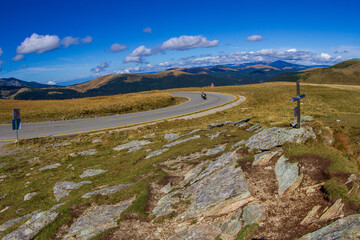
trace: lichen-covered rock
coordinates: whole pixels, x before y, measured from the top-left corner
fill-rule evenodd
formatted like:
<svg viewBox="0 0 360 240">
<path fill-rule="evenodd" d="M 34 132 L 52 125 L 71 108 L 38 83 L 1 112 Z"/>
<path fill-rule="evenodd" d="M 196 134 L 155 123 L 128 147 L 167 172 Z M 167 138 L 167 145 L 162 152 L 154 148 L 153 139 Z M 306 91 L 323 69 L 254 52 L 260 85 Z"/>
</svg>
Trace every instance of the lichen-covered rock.
<svg viewBox="0 0 360 240">
<path fill-rule="evenodd" d="M 256 134 L 249 138 L 246 142 L 246 146 L 251 150 L 253 149 L 268 150 L 274 147 L 282 145 L 287 142 L 294 143 L 302 143 L 311 138 L 317 138 L 312 128 L 308 126 L 306 126 L 299 129 L 289 128 L 282 128 L 276 127 L 267 129 Z"/>
<path fill-rule="evenodd" d="M 30 192 L 32 193 L 27 193 L 24 197 L 24 201 L 30 200 L 31 198 L 38 194 L 38 192 Z"/>
<path fill-rule="evenodd" d="M 168 148 L 162 148 L 164 149 L 157 150 L 152 152 L 145 157 L 147 159 L 153 157 L 158 156 L 169 150 Z"/>
<path fill-rule="evenodd" d="M 245 145 L 245 140 L 241 140 L 237 142 L 231 146 L 231 150 L 233 150 L 235 148 L 239 147 L 243 145 Z"/>
<path fill-rule="evenodd" d="M 34 215 L 40 212 L 38 211 L 40 210 L 37 210 L 33 212 L 17 218 L 13 219 L 7 221 L 1 225 L 0 226 L 0 232 L 5 231 L 12 226 L 28 219 Z"/>
<path fill-rule="evenodd" d="M 88 156 L 97 154 L 97 150 L 95 149 L 88 149 L 90 150 L 81 151 L 83 152 L 71 153 L 70 155 L 71 157 L 75 157 L 80 155 L 81 156 Z"/>
<path fill-rule="evenodd" d="M 275 170 L 276 178 L 278 182 L 278 195 L 282 195 L 287 192 L 290 192 L 297 188 L 300 184 L 302 180 L 303 176 L 303 175 L 298 166 L 298 162 L 290 163 L 285 161 L 289 160 L 283 155 L 278 160 L 275 166 Z"/>
<path fill-rule="evenodd" d="M 179 138 L 180 136 L 178 134 L 170 133 L 169 134 L 165 134 L 164 137 L 165 140 L 169 142 L 173 141 Z"/>
<path fill-rule="evenodd" d="M 209 167 L 202 173 L 203 177 L 199 180 L 187 188 L 184 193 L 183 196 L 191 201 L 190 205 L 186 211 L 182 216 L 186 218 L 190 216 L 193 217 L 201 214 L 202 215 L 209 216 L 226 214 L 238 209 L 245 204 L 252 200 L 244 172 L 240 168 L 236 168 L 236 156 L 229 154 L 224 154 L 220 159 L 226 160 L 225 155 L 230 160 L 229 164 L 222 167 L 216 166 Z M 206 170 L 207 173 L 203 174 Z"/>
<path fill-rule="evenodd" d="M 180 186 L 184 186 L 189 183 L 189 182 L 193 180 L 198 176 L 205 166 L 209 164 L 209 161 L 204 161 L 206 162 L 202 162 L 195 167 L 191 169 L 185 173 L 184 178 L 180 183 Z"/>
<path fill-rule="evenodd" d="M 44 211 L 34 215 L 26 222 L 22 225 L 16 230 L 8 234 L 1 239 L 4 240 L 13 240 L 17 239 L 26 240 L 31 239 L 44 227 L 55 220 L 59 213 L 58 212 Z"/>
<path fill-rule="evenodd" d="M 151 141 L 145 140 L 141 140 L 139 141 L 133 141 L 125 144 L 119 145 L 113 148 L 113 150 L 120 151 L 126 149 L 132 148 L 138 146 L 142 146 L 147 145 L 152 143 Z"/>
<path fill-rule="evenodd" d="M 82 178 L 95 176 L 103 173 L 107 172 L 107 170 L 95 169 L 86 169 L 88 170 L 84 170 L 82 174 L 78 177 Z"/>
<path fill-rule="evenodd" d="M 169 148 L 182 143 L 192 140 L 200 138 L 200 136 L 198 135 L 194 135 L 196 136 L 191 137 L 181 140 L 176 141 L 169 144 L 163 146 L 163 148 Z"/>
<path fill-rule="evenodd" d="M 222 224 L 220 228 L 221 232 L 221 236 L 220 234 L 221 239 L 234 239 L 241 230 L 243 225 L 241 219 L 242 211 L 241 209 L 233 215 L 230 219 Z"/>
<path fill-rule="evenodd" d="M 99 194 L 104 196 L 106 195 L 110 195 L 115 193 L 123 189 L 132 185 L 133 184 L 121 184 L 113 186 L 104 188 L 87 193 L 83 195 L 82 194 L 82 198 L 90 198 L 91 196 Z"/>
<path fill-rule="evenodd" d="M 187 229 L 180 231 L 169 238 L 169 240 L 214 240 L 220 233 L 217 229 L 212 229 L 211 225 L 210 225 L 206 223 L 201 223 L 192 226 Z"/>
<path fill-rule="evenodd" d="M 182 193 L 182 191 L 180 190 L 176 190 L 162 197 L 157 203 L 156 207 L 153 209 L 152 214 L 156 217 L 157 217 L 169 214 L 175 210 L 172 207 L 174 204 L 179 202 L 180 200 L 180 198 L 176 195 L 181 195 Z"/>
<path fill-rule="evenodd" d="M 205 170 L 201 172 L 197 178 L 191 181 L 191 184 L 202 179 L 203 178 L 211 174 L 229 164 L 237 159 L 235 152 L 230 152 L 222 154 L 220 157 L 218 157 L 216 161 L 212 162 Z"/>
<path fill-rule="evenodd" d="M 322 240 L 345 239 L 359 239 L 360 237 L 360 214 L 355 214 L 357 215 L 351 215 L 344 218 L 342 218 L 334 222 L 329 225 L 322 228 L 314 232 L 307 234 L 299 239 L 302 240 L 317 240 L 321 239 Z"/>
<path fill-rule="evenodd" d="M 263 205 L 259 204 L 254 204 L 256 205 L 247 205 L 243 210 L 243 216 L 244 226 L 250 225 L 255 223 L 259 224 L 261 221 L 265 219 L 265 209 Z"/>
<path fill-rule="evenodd" d="M 226 146 L 227 145 L 220 145 L 222 146 L 218 146 L 212 149 L 210 149 L 206 152 L 205 156 L 215 155 L 216 154 L 221 152 L 225 150 Z"/>
<path fill-rule="evenodd" d="M 39 168 L 39 171 L 49 170 L 50 169 L 55 169 L 61 166 L 61 164 L 60 163 L 56 163 L 56 164 L 49 165 L 41 168 Z"/>
<path fill-rule="evenodd" d="M 269 160 L 275 156 L 280 154 L 282 153 L 282 149 L 278 149 L 275 151 L 268 151 L 257 154 L 254 156 L 254 160 L 252 164 L 253 166 L 258 165 L 263 165 L 269 162 Z"/>
<path fill-rule="evenodd" d="M 91 211 L 89 211 L 84 215 L 78 218 L 71 226 L 68 232 L 63 239 L 78 239 L 85 240 L 90 239 L 99 234 L 113 227 L 117 226 L 117 222 L 116 222 L 119 218 L 121 213 L 132 204 L 133 199 L 129 200 L 123 201 L 116 205 L 107 205 L 97 206 Z"/>
<path fill-rule="evenodd" d="M 82 185 L 87 184 L 92 184 L 92 182 L 90 181 L 83 181 L 78 183 L 67 181 L 63 181 L 65 182 L 60 182 L 56 183 L 54 187 L 53 186 L 53 191 L 56 201 L 58 201 L 63 198 L 67 196 L 71 190 L 80 188 Z"/>
</svg>

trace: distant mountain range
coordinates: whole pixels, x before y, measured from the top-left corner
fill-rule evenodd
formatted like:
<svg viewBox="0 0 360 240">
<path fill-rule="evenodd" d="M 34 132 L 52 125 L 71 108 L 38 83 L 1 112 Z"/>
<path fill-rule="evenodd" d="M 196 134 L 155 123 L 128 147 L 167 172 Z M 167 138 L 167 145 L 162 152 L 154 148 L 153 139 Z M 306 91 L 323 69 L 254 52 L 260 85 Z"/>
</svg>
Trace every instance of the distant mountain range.
<svg viewBox="0 0 360 240">
<path fill-rule="evenodd" d="M 301 79 L 307 82 L 348 84 L 355 84 L 360 85 L 360 60 L 352 59 L 330 67 L 324 67 L 318 66 L 314 67 L 304 66 L 290 63 L 283 61 L 269 62 L 261 62 L 215 66 L 192 68 L 175 68 L 156 73 L 140 74 L 116 74 L 103 76 L 84 83 L 63 87 L 50 87 L 46 85 L 33 82 L 26 82 L 12 78 L 8 79 L 0 79 L 0 98 L 27 99 L 64 99 L 118 94 L 151 90 L 158 89 L 160 90 L 174 88 L 211 86 L 212 82 L 215 86 L 235 85 L 252 84 L 271 81 L 294 81 Z"/>
</svg>

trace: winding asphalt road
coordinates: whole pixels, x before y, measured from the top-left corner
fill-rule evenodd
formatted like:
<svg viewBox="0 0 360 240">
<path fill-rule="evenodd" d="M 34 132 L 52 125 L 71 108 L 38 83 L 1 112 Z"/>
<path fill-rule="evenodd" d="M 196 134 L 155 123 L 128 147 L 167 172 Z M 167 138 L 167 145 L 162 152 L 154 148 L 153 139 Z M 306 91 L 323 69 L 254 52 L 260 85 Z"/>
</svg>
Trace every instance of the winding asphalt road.
<svg viewBox="0 0 360 240">
<path fill-rule="evenodd" d="M 139 124 L 144 123 L 178 117 L 184 115 L 212 108 L 235 100 L 235 97 L 227 94 L 211 93 L 207 93 L 207 100 L 203 100 L 200 95 L 200 93 L 188 92 L 174 92 L 173 95 L 177 97 L 185 97 L 190 100 L 185 103 L 170 107 L 150 111 L 103 117 L 73 120 L 53 122 L 47 122 L 22 124 L 22 128 L 19 132 L 19 139 L 29 138 L 51 136 L 56 136 L 69 135 L 100 130 L 104 129 L 120 127 L 126 127 Z M 0 142 L 14 141 L 16 138 L 16 131 L 13 131 L 11 125 L 0 125 Z"/>
</svg>

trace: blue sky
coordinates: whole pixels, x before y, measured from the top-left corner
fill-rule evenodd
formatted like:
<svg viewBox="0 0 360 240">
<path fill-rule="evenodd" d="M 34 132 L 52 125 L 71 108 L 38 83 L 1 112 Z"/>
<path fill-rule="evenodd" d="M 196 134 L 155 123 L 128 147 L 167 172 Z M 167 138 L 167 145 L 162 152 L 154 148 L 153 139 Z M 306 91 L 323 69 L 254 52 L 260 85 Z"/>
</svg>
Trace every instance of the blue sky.
<svg viewBox="0 0 360 240">
<path fill-rule="evenodd" d="M 174 67 L 192 67 L 246 62 L 283 60 L 295 63 L 310 65 L 323 64 L 333 64 L 347 59 L 360 57 L 360 19 L 359 15 L 360 1 L 356 0 L 348 1 L 265 1 L 198 1 L 194 0 L 170 1 L 114 1 L 104 0 L 100 1 L 88 0 L 0 0 L 0 78 L 13 77 L 24 80 L 51 84 L 78 79 L 92 79 L 106 74 L 150 72 L 159 71 Z"/>
</svg>

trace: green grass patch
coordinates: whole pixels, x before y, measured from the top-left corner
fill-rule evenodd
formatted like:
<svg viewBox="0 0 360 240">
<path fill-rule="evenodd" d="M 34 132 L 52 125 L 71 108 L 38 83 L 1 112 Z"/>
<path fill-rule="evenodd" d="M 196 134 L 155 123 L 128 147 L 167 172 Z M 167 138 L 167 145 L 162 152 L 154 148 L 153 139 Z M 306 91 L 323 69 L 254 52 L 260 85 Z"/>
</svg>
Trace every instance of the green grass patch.
<svg viewBox="0 0 360 240">
<path fill-rule="evenodd" d="M 256 230 L 259 226 L 258 224 L 250 224 L 252 225 L 248 225 L 243 228 L 237 236 L 236 240 L 243 240 L 250 239 L 252 234 L 254 234 Z"/>
</svg>

